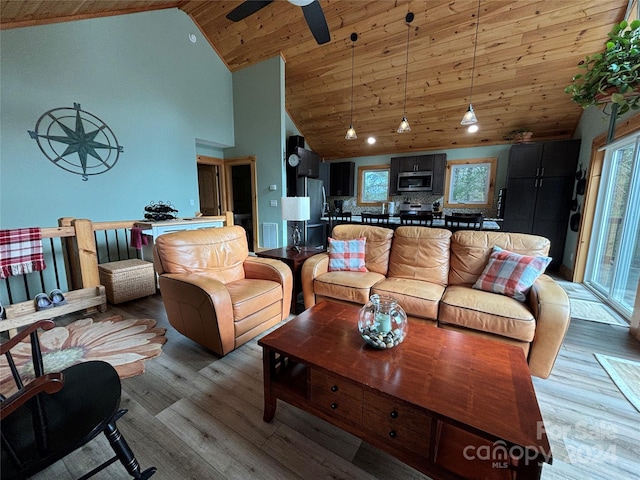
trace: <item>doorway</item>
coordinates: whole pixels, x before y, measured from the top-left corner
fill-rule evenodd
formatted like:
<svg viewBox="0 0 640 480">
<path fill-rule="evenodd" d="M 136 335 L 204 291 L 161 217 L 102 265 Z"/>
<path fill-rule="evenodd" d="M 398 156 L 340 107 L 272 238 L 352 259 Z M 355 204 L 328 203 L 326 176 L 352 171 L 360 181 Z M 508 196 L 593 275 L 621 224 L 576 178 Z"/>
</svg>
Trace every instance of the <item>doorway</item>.
<svg viewBox="0 0 640 480">
<path fill-rule="evenodd" d="M 224 162 L 222 159 L 197 155 L 197 162 L 198 188 L 199 193 L 200 211 L 204 216 L 214 216 L 223 215 L 226 210 L 225 186 L 224 177 Z"/>
<path fill-rule="evenodd" d="M 585 274 L 585 283 L 600 295 L 612 307 L 628 319 L 631 319 L 640 276 L 640 132 L 620 139 L 606 146 L 600 185 Z"/>
<path fill-rule="evenodd" d="M 242 226 L 247 233 L 247 239 L 250 251 L 257 251 L 259 243 L 257 193 L 256 160 L 254 156 L 226 160 L 224 163 L 225 167 L 226 191 L 228 209 L 233 212 L 234 220 L 234 224 Z"/>
</svg>

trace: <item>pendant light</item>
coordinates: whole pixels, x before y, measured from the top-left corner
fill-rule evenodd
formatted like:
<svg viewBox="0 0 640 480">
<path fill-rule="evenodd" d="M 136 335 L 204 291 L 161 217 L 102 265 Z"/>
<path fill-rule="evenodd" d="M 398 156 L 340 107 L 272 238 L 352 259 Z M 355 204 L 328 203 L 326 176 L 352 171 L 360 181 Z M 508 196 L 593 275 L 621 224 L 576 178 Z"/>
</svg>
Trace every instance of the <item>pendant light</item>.
<svg viewBox="0 0 640 480">
<path fill-rule="evenodd" d="M 355 33 L 352 33 L 350 37 L 352 43 L 351 82 L 351 102 L 350 125 L 345 136 L 345 140 L 352 140 L 357 139 L 357 135 L 355 130 L 353 127 L 353 95 L 354 89 L 354 58 L 355 42 L 359 36 Z"/>
<path fill-rule="evenodd" d="M 477 123 L 477 119 L 471 102 L 472 91 L 473 89 L 474 77 L 476 58 L 478 35 L 479 20 L 480 10 L 480 4 L 481 0 L 478 0 L 478 4 L 476 22 L 476 27 L 473 58 L 471 77 L 471 83 L 469 97 L 469 104 L 468 108 L 461 121 L 461 125 L 472 125 Z"/>
<path fill-rule="evenodd" d="M 406 51 L 405 74 L 404 97 L 404 103 L 403 116 L 399 126 L 396 133 L 401 133 L 410 132 L 411 128 L 406 115 L 407 88 L 408 70 L 409 49 L 410 27 L 410 23 L 414 20 L 414 15 L 412 12 L 408 12 L 405 19 L 407 26 L 407 34 Z"/>
</svg>

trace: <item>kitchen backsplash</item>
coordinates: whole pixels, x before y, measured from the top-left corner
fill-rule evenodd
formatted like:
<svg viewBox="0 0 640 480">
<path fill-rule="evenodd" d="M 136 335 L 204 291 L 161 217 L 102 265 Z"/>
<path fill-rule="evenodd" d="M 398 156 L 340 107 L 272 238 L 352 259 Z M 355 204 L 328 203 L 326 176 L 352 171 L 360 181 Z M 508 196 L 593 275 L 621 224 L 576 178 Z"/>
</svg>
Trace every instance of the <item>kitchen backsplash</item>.
<svg viewBox="0 0 640 480">
<path fill-rule="evenodd" d="M 445 215 L 456 212 L 466 213 L 475 212 L 481 212 L 485 218 L 494 218 L 497 214 L 497 198 L 494 198 L 494 204 L 492 208 L 485 209 L 479 208 L 442 208 L 444 201 L 442 196 L 429 195 L 428 193 L 416 193 L 408 195 L 399 195 L 391 197 L 391 201 L 395 202 L 395 214 L 399 213 L 400 206 L 403 202 L 416 203 L 431 205 L 438 200 Z M 334 200 L 343 200 L 343 211 L 350 212 L 354 215 L 358 215 L 364 212 L 375 213 L 381 213 L 382 209 L 381 207 L 358 206 L 356 197 L 346 197 L 328 196 L 328 202 L 331 212 L 335 210 Z"/>
</svg>

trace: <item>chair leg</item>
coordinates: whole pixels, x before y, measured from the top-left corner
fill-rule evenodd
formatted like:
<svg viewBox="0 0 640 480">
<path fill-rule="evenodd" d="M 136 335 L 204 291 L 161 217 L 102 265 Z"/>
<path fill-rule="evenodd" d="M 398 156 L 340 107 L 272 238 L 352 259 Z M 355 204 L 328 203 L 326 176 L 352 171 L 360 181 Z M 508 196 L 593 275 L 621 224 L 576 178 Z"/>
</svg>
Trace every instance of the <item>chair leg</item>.
<svg viewBox="0 0 640 480">
<path fill-rule="evenodd" d="M 138 480 L 145 480 L 152 476 L 158 470 L 154 467 L 151 467 L 146 470 L 141 472 L 140 466 L 127 442 L 119 431 L 116 425 L 116 420 L 126 413 L 126 410 L 120 410 L 106 427 L 104 432 L 116 455 L 131 476 Z"/>
</svg>

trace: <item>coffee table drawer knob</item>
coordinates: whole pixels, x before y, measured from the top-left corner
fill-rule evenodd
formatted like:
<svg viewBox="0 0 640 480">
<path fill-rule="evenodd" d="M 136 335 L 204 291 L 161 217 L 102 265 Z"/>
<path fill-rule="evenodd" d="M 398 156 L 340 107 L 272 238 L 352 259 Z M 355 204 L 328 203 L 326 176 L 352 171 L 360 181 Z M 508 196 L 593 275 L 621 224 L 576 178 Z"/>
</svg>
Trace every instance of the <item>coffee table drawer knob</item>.
<svg viewBox="0 0 640 480">
<path fill-rule="evenodd" d="M 389 432 L 389 436 L 392 438 L 396 438 L 397 436 L 397 432 L 394 430 L 392 430 Z"/>
<path fill-rule="evenodd" d="M 390 412 L 390 417 L 394 419 L 398 417 L 398 412 L 394 410 Z"/>
<path fill-rule="evenodd" d="M 338 408 L 338 404 L 335 402 L 330 405 L 331 409 L 335 409 L 334 410 Z"/>
<path fill-rule="evenodd" d="M 337 385 L 333 385 L 331 388 L 332 393 L 333 392 L 337 392 L 338 391 L 338 387 Z"/>
</svg>

